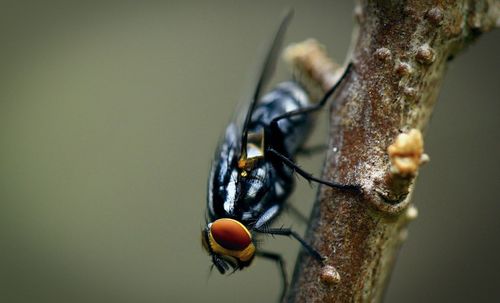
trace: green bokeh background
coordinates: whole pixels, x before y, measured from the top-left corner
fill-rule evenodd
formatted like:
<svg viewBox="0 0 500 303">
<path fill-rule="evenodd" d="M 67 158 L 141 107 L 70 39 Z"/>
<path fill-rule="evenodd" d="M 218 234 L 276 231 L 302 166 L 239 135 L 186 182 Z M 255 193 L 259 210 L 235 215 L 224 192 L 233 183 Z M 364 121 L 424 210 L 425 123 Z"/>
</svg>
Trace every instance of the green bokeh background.
<svg viewBox="0 0 500 303">
<path fill-rule="evenodd" d="M 272 33 L 284 8 L 294 6 L 296 13 L 285 41 L 296 42 L 313 36 L 323 42 L 333 56 L 342 62 L 350 42 L 353 4 L 349 1 L 169 1 L 33 2 L 1 0 L 0 11 L 0 302 L 274 302 L 279 295 L 280 277 L 273 263 L 257 259 L 249 269 L 226 277 L 214 272 L 209 278 L 209 259 L 201 249 L 199 232 L 204 223 L 206 177 L 217 140 L 240 98 L 248 90 L 263 46 Z M 500 30 L 486 35 L 451 63 L 426 139 L 426 150 L 432 160 L 421 172 L 414 200 L 419 210 L 419 219 L 411 224 L 409 238 L 402 250 L 386 295 L 386 302 L 499 302 L 500 204 L 497 197 L 500 143 L 500 82 Z M 265 248 L 283 253 L 291 271 L 299 246 L 289 239 L 269 239 L 264 242 Z M 302 181 L 290 202 L 307 215 L 316 192 Z M 317 173 L 322 161 L 322 156 L 299 160 L 302 166 Z M 321 116 L 313 142 L 324 143 L 327 117 Z M 291 225 L 303 233 L 305 226 L 287 213 L 276 224 Z M 286 68 L 281 63 L 275 81 L 288 78 Z"/>
</svg>

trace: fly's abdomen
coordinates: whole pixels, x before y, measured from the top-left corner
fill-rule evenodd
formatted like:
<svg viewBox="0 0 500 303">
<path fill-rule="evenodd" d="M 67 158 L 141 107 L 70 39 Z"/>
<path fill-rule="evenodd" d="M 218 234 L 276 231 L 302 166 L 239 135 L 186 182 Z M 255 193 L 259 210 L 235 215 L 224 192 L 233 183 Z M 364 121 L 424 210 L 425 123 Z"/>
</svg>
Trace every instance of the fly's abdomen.
<svg viewBox="0 0 500 303">
<path fill-rule="evenodd" d="M 311 104 L 307 95 L 303 88 L 298 84 L 291 81 L 281 83 L 274 89 L 262 97 L 253 114 L 251 122 L 249 127 L 251 132 L 258 132 L 263 127 L 269 126 L 273 119 L 286 113 L 310 106 Z M 290 118 L 278 120 L 278 124 L 282 134 L 281 138 L 276 138 L 283 140 L 282 145 L 288 155 L 294 155 L 299 147 L 303 144 L 307 137 L 311 127 L 311 118 L 307 115 L 297 115 Z"/>
</svg>

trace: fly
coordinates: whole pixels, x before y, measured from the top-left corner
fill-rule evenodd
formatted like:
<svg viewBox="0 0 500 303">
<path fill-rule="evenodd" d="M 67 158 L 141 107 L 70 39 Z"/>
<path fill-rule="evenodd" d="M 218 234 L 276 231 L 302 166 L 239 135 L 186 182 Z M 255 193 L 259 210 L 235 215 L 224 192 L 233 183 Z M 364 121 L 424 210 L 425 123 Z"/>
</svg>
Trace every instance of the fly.
<svg viewBox="0 0 500 303">
<path fill-rule="evenodd" d="M 232 122 L 226 128 L 225 135 L 216 152 L 208 180 L 207 210 L 208 216 L 207 225 L 202 232 L 202 244 L 211 257 L 213 265 L 222 274 L 231 271 L 241 270 L 250 265 L 255 256 L 271 259 L 279 265 L 284 283 L 281 299 L 283 299 L 288 282 L 283 260 L 280 254 L 264 251 L 256 248 L 255 237 L 261 234 L 290 236 L 298 241 L 314 259 L 323 264 L 324 260 L 320 253 L 307 243 L 294 230 L 287 228 L 270 228 L 270 224 L 280 213 L 294 186 L 294 172 L 308 180 L 329 186 L 337 189 L 359 191 L 360 187 L 356 185 L 345 185 L 317 178 L 297 166 L 293 160 L 307 137 L 312 124 L 312 119 L 309 114 L 321 109 L 353 68 L 350 63 L 340 79 L 317 103 L 310 102 L 307 93 L 298 83 L 291 81 L 281 83 L 265 95 L 261 96 L 262 90 L 273 72 L 277 55 L 281 47 L 283 37 L 292 15 L 291 11 L 286 14 L 278 28 L 264 62 L 248 109 L 240 121 Z"/>
</svg>

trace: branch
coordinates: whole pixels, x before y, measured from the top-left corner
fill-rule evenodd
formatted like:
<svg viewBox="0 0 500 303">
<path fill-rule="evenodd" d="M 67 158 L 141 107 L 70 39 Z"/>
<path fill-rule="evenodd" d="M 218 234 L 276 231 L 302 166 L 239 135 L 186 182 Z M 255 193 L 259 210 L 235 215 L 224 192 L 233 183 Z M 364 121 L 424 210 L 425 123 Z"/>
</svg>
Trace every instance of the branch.
<svg viewBox="0 0 500 303">
<path fill-rule="evenodd" d="M 359 25 L 351 58 L 355 68 L 337 92 L 331 115 L 330 140 L 323 178 L 346 184 L 361 184 L 364 192 L 359 195 L 321 186 L 305 239 L 329 259 L 323 268 L 303 252 L 299 257 L 287 302 L 377 302 L 381 300 L 399 249 L 407 234 L 407 223 L 417 217 L 417 210 L 410 202 L 419 167 L 429 159 L 423 152 L 423 141 L 421 133 L 426 127 L 437 97 L 448 62 L 478 36 L 500 24 L 500 3 L 493 0 L 463 1 L 376 1 L 362 0 L 354 11 Z M 330 87 L 338 77 L 338 65 L 331 60 L 317 42 L 310 40 L 287 49 L 285 57 L 314 97 Z"/>
</svg>

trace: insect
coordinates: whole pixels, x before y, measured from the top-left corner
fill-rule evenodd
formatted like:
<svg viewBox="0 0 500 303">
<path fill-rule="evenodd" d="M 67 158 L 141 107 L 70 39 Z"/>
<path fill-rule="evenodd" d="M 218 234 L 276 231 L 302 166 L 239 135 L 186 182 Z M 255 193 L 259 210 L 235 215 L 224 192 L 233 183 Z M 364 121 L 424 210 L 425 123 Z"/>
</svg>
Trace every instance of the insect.
<svg viewBox="0 0 500 303">
<path fill-rule="evenodd" d="M 323 264 L 324 258 L 294 231 L 288 228 L 270 228 L 270 224 L 280 213 L 294 186 L 294 172 L 308 180 L 343 190 L 359 191 L 359 186 L 340 184 L 317 178 L 297 166 L 293 160 L 307 137 L 313 121 L 310 114 L 322 108 L 351 69 L 350 64 L 340 79 L 317 103 L 310 102 L 307 93 L 298 83 L 291 81 L 281 83 L 262 97 L 262 90 L 273 71 L 278 51 L 279 52 L 286 28 L 292 16 L 291 10 L 286 15 L 280 24 L 264 62 L 248 108 L 239 121 L 232 122 L 227 126 L 224 137 L 216 152 L 208 180 L 207 213 L 207 225 L 202 231 L 202 244 L 211 257 L 214 267 L 222 274 L 243 269 L 251 264 L 255 256 L 271 259 L 279 265 L 284 285 L 281 298 L 285 295 L 287 284 L 286 273 L 281 255 L 256 248 L 255 239 L 259 234 L 290 236 L 299 241 L 311 256 Z"/>
</svg>

